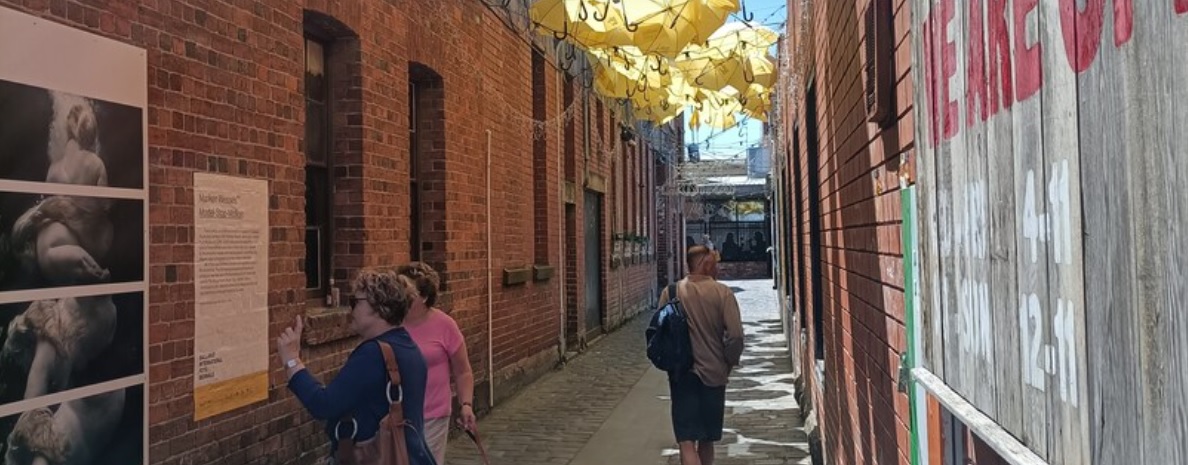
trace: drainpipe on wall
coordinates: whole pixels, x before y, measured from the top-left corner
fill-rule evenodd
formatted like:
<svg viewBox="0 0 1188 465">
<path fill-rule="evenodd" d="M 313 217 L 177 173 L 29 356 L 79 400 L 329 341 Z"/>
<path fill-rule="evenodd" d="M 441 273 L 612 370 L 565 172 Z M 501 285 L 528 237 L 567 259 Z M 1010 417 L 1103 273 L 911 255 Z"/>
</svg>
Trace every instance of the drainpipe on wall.
<svg viewBox="0 0 1188 465">
<path fill-rule="evenodd" d="M 491 165 L 492 156 L 491 143 L 492 131 L 488 128 L 487 133 L 486 175 L 487 221 L 487 297 L 487 314 L 488 330 L 487 334 L 489 405 L 492 409 L 495 404 L 494 388 L 493 349 L 493 287 L 492 283 L 493 263 L 493 244 L 491 231 L 492 227 L 492 198 Z"/>
<path fill-rule="evenodd" d="M 567 307 L 565 283 L 566 252 L 565 247 L 566 236 L 565 232 L 566 222 L 564 193 L 565 189 L 565 178 L 563 169 L 565 152 L 565 131 L 568 121 L 564 121 L 558 128 L 558 151 L 557 161 L 559 210 L 558 211 L 559 235 L 558 246 L 559 260 L 552 279 L 555 279 L 558 285 L 560 302 L 558 306 L 560 310 L 558 333 L 558 359 L 563 361 L 566 353 L 566 327 Z M 567 89 L 561 89 L 561 94 L 559 100 L 563 115 L 571 108 L 565 108 L 564 94 Z M 559 87 L 565 85 L 565 77 L 558 75 Z M 575 105 L 575 100 L 570 102 L 570 105 Z M 561 71 L 567 76 L 569 72 Z M 563 116 L 563 120 L 569 117 Z"/>
</svg>

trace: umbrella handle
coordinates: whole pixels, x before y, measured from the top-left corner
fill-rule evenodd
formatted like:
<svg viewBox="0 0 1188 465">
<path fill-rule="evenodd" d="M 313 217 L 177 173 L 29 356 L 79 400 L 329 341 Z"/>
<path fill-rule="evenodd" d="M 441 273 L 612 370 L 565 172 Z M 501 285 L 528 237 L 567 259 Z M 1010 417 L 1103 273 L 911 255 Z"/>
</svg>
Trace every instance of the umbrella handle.
<svg viewBox="0 0 1188 465">
<path fill-rule="evenodd" d="M 745 1 L 741 2 L 742 16 L 745 22 L 751 22 L 754 20 L 754 16 L 753 12 L 747 12 Z"/>
<path fill-rule="evenodd" d="M 652 70 L 659 73 L 661 76 L 665 76 L 669 74 L 669 70 L 665 69 L 663 66 L 662 58 L 659 55 L 655 56 L 656 60 L 656 65 L 651 67 Z"/>
<path fill-rule="evenodd" d="M 579 1 L 580 10 L 577 15 L 580 21 L 586 21 L 589 17 L 589 12 L 587 8 L 584 0 Z"/>
<path fill-rule="evenodd" d="M 557 31 L 553 31 L 553 35 L 558 41 L 562 41 L 566 39 L 569 35 L 568 27 L 568 23 L 567 21 L 563 23 L 563 29 L 559 34 Z"/>
<path fill-rule="evenodd" d="M 753 72 L 748 73 L 748 66 L 743 66 L 743 77 L 745 81 L 749 84 L 755 83 L 755 77 Z M 747 75 L 750 74 L 750 76 Z"/>
<path fill-rule="evenodd" d="M 597 21 L 605 21 L 608 17 L 611 1 L 606 1 L 605 5 L 602 10 L 600 16 L 598 11 L 593 12 L 593 18 Z M 620 0 L 614 0 L 614 3 L 618 3 Z"/>
<path fill-rule="evenodd" d="M 666 111 L 669 110 L 670 106 L 671 106 L 668 100 L 666 99 L 661 102 L 661 106 L 662 110 Z"/>
<path fill-rule="evenodd" d="M 568 49 L 564 60 L 558 60 L 558 65 L 563 71 L 567 73 L 571 70 L 575 56 L 574 50 L 572 46 Z"/>
</svg>

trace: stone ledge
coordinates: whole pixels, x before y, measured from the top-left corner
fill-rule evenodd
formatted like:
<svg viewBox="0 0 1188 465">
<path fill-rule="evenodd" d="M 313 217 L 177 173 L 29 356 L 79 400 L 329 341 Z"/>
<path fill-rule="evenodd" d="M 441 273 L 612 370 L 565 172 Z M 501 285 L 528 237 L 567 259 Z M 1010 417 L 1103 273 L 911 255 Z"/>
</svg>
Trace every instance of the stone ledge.
<svg viewBox="0 0 1188 465">
<path fill-rule="evenodd" d="M 303 343 L 308 346 L 316 346 L 351 338 L 357 335 L 350 328 L 351 317 L 349 308 L 343 307 L 336 308 L 318 307 L 308 307 L 304 319 L 304 326 Z"/>
</svg>

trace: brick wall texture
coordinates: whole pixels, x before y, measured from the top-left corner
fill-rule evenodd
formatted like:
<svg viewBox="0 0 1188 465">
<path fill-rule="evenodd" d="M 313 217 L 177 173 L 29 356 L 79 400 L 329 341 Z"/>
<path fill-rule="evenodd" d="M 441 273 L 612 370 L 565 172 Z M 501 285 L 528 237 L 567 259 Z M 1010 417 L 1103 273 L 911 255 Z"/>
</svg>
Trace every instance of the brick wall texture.
<svg viewBox="0 0 1188 465">
<path fill-rule="evenodd" d="M 780 100 L 786 102 L 779 129 L 785 161 L 775 175 L 782 178 L 786 216 L 779 221 L 788 251 L 779 253 L 781 286 L 795 310 L 801 311 L 808 339 L 801 362 L 820 427 L 828 464 L 909 464 L 909 401 L 896 388 L 899 354 L 906 348 L 902 259 L 899 175 L 902 155 L 911 151 L 914 141 L 912 106 L 910 4 L 902 0 L 892 0 L 893 30 L 894 117 L 884 126 L 866 121 L 864 66 L 867 49 L 863 15 L 873 0 L 842 0 L 823 2 L 789 1 L 788 37 L 782 45 L 787 54 L 801 49 L 805 55 L 804 83 L 799 89 L 781 88 Z M 813 375 L 815 358 L 824 358 L 823 388 Z M 809 25 L 803 23 L 804 4 L 812 8 Z M 814 242 L 813 220 L 819 221 L 819 238 Z"/>
<path fill-rule="evenodd" d="M 550 58 L 534 80 L 530 43 L 505 27 L 505 19 L 479 1 L 269 0 L 250 2 L 206 0 L 0 0 L 0 5 L 147 49 L 150 191 L 149 464 L 310 464 L 325 453 L 323 433 L 289 393 L 274 353 L 268 400 L 199 422 L 193 421 L 194 250 L 192 174 L 207 171 L 270 181 L 270 341 L 299 314 L 311 311 L 304 288 L 305 161 L 304 30 L 332 39 L 328 69 L 333 94 L 334 276 L 341 286 L 361 267 L 392 266 L 411 259 L 409 83 L 416 82 L 423 114 L 417 127 L 419 151 L 430 155 L 420 166 L 421 257 L 443 272 L 442 307 L 452 312 L 465 334 L 476 373 L 480 410 L 487 404 L 487 382 L 494 378 L 496 399 L 513 394 L 513 388 L 553 367 L 564 351 L 581 345 L 569 338 L 562 321 L 569 310 L 573 334 L 590 332 L 583 318 L 572 316 L 582 310 L 585 271 L 584 188 L 603 196 L 601 246 L 602 327 L 613 330 L 654 300 L 658 256 L 625 252 L 614 267 L 612 239 L 615 234 L 655 232 L 658 215 L 647 209 L 655 190 L 640 158 L 648 149 L 620 144 L 616 104 L 593 99 L 580 84 L 563 93 L 564 79 Z M 340 312 L 315 321 L 302 356 L 323 381 L 331 377 L 357 340 L 334 336 L 347 321 Z M 502 270 L 536 264 L 556 267 L 553 278 L 504 287 Z M 612 222 L 616 205 L 637 213 L 652 225 Z M 574 183 L 573 206 L 565 208 L 563 178 Z M 538 130 L 544 138 L 534 142 L 532 117 L 552 121 Z M 486 192 L 488 159 L 492 192 Z"/>
</svg>

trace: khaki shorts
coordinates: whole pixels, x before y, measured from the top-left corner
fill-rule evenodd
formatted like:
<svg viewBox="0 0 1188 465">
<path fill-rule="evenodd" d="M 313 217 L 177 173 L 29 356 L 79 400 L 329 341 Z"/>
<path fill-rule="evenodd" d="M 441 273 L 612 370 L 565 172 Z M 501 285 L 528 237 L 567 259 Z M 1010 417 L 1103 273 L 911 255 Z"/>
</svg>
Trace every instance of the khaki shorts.
<svg viewBox="0 0 1188 465">
<path fill-rule="evenodd" d="M 433 456 L 437 465 L 445 465 L 445 458 L 448 440 L 450 425 L 450 417 L 443 417 L 425 420 L 425 430 L 424 435 L 426 444 Z"/>
</svg>

